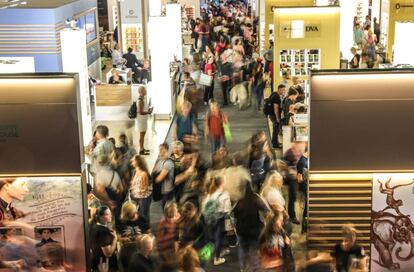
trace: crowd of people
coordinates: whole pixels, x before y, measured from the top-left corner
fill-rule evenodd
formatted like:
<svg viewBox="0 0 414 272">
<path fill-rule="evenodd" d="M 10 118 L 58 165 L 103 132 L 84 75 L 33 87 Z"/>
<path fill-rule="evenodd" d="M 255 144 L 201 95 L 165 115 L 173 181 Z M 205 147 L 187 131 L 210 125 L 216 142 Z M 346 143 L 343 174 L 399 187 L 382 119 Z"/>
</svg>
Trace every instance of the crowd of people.
<svg viewBox="0 0 414 272">
<path fill-rule="evenodd" d="M 364 266 L 365 255 L 362 248 L 356 243 L 357 231 L 349 225 L 343 228 L 343 241 L 329 252 L 309 251 L 306 261 L 295 259 L 292 235 L 299 224 L 299 233 L 307 231 L 307 212 L 308 159 L 306 142 L 296 142 L 278 159 L 275 150 L 281 148 L 280 135 L 282 126 L 292 124 L 294 114 L 306 112 L 304 91 L 300 80 L 284 73 L 282 83 L 264 100 L 264 89 L 273 86 L 273 66 L 272 47 L 260 58 L 257 41 L 257 18 L 251 15 L 250 8 L 242 1 L 211 1 L 201 17 L 189 22 L 194 40 L 192 57 L 182 61 L 182 74 L 177 103 L 177 113 L 172 126 L 172 142 L 160 144 L 158 158 L 152 171 L 148 169 L 144 157 L 150 153 L 144 147 L 147 116 L 153 111 L 146 102 L 145 87 L 140 88 L 137 109 L 137 128 L 140 133 L 140 150 L 136 151 L 124 134 L 118 140 L 108 139 L 109 131 L 106 126 L 97 126 L 94 139 L 88 148 L 93 164 L 94 186 L 88 187 L 88 207 L 90 211 L 90 224 L 91 264 L 93 271 L 206 271 L 212 264 L 218 272 L 233 248 L 237 248 L 240 271 L 336 271 L 348 271 L 352 267 Z M 229 120 L 225 110 L 233 103 L 241 110 L 254 105 L 256 111 L 262 111 L 272 124 L 272 139 L 269 145 L 265 131 L 259 131 L 250 137 L 244 149 L 232 153 L 227 149 L 231 139 Z M 164 214 L 161 220 L 154 219 L 151 210 L 152 205 L 160 205 Z M 222 101 L 214 97 L 215 83 L 221 85 Z M 304 207 L 299 211 L 294 208 L 299 196 L 303 197 Z M 208 157 L 200 149 L 209 146 Z M 203 115 L 203 101 L 208 109 Z"/>
<path fill-rule="evenodd" d="M 364 22 L 360 22 L 357 16 L 354 17 L 354 25 L 353 29 L 354 35 L 354 45 L 351 49 L 353 56 L 350 62 L 350 68 L 354 69 L 361 68 L 372 68 L 377 67 L 380 61 L 380 57 L 377 51 L 380 40 L 381 30 L 380 24 L 378 23 L 377 18 L 374 18 L 373 23 L 371 20 L 371 16 L 367 15 Z"/>
</svg>

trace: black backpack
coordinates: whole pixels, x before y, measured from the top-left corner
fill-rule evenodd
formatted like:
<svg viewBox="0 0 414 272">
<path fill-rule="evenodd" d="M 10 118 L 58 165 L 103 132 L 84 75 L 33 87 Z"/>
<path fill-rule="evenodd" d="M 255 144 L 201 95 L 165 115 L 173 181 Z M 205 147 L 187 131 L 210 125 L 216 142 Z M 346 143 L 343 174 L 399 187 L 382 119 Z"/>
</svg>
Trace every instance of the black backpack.
<svg viewBox="0 0 414 272">
<path fill-rule="evenodd" d="M 264 102 L 263 113 L 267 116 L 271 115 L 273 112 L 273 105 L 271 101 L 272 98 L 275 93 L 272 93 L 269 97 L 264 99 Z"/>
<path fill-rule="evenodd" d="M 128 117 L 131 119 L 133 119 L 137 117 L 137 107 L 136 102 L 133 102 L 128 111 Z"/>
</svg>

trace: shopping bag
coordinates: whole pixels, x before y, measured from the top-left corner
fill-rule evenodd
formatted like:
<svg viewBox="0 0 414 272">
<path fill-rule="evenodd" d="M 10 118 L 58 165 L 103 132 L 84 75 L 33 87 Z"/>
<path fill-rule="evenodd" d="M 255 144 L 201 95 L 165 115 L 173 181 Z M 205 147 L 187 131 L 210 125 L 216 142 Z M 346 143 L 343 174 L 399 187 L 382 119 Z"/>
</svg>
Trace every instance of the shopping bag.
<svg viewBox="0 0 414 272">
<path fill-rule="evenodd" d="M 202 73 L 200 75 L 199 84 L 202 85 L 207 86 L 211 86 L 212 84 L 212 76 Z"/>
<path fill-rule="evenodd" d="M 224 137 L 226 142 L 227 143 L 231 143 L 232 141 L 232 137 L 230 129 L 228 124 L 223 124 Z"/>
</svg>

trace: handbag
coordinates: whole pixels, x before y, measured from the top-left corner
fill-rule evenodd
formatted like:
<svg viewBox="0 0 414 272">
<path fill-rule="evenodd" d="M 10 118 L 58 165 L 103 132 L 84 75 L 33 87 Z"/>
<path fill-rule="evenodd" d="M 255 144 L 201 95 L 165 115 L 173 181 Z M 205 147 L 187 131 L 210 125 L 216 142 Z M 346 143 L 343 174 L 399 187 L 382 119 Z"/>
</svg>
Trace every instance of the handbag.
<svg viewBox="0 0 414 272">
<path fill-rule="evenodd" d="M 228 124 L 223 124 L 224 137 L 226 142 L 227 143 L 231 143 L 232 141 L 232 135 Z"/>
<path fill-rule="evenodd" d="M 131 119 L 133 119 L 137 117 L 137 107 L 136 102 L 133 102 L 130 107 L 128 111 L 128 117 Z"/>
<path fill-rule="evenodd" d="M 201 73 L 200 75 L 199 84 L 202 85 L 210 87 L 212 84 L 213 79 L 212 76 L 208 75 L 204 73 Z"/>
</svg>

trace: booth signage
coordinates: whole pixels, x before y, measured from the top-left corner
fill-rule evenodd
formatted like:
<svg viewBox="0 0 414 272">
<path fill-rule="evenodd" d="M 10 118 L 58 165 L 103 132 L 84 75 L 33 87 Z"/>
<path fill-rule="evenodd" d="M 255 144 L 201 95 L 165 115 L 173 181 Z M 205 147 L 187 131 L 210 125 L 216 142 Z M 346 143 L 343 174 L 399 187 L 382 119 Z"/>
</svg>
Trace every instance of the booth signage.
<svg viewBox="0 0 414 272">
<path fill-rule="evenodd" d="M 383 173 L 383 174 L 373 174 L 373 190 L 371 244 L 371 271 L 375 272 L 396 270 L 411 271 L 414 266 L 414 226 L 413 221 L 414 213 L 412 210 L 414 203 L 414 199 L 411 192 L 414 190 L 414 173 L 407 174 Z"/>
<path fill-rule="evenodd" d="M 280 25 L 280 37 L 291 38 L 303 38 L 320 37 L 321 35 L 322 28 L 320 22 L 312 23 L 314 22 L 305 22 L 302 24 L 297 24 L 298 20 L 294 20 L 296 21 L 282 22 Z M 298 33 L 302 33 L 299 36 Z"/>
<path fill-rule="evenodd" d="M 141 19 L 141 10 L 142 12 L 141 5 L 141 1 L 131 0 L 126 0 L 121 2 L 121 22 L 124 24 L 136 24 L 140 23 Z"/>
</svg>

